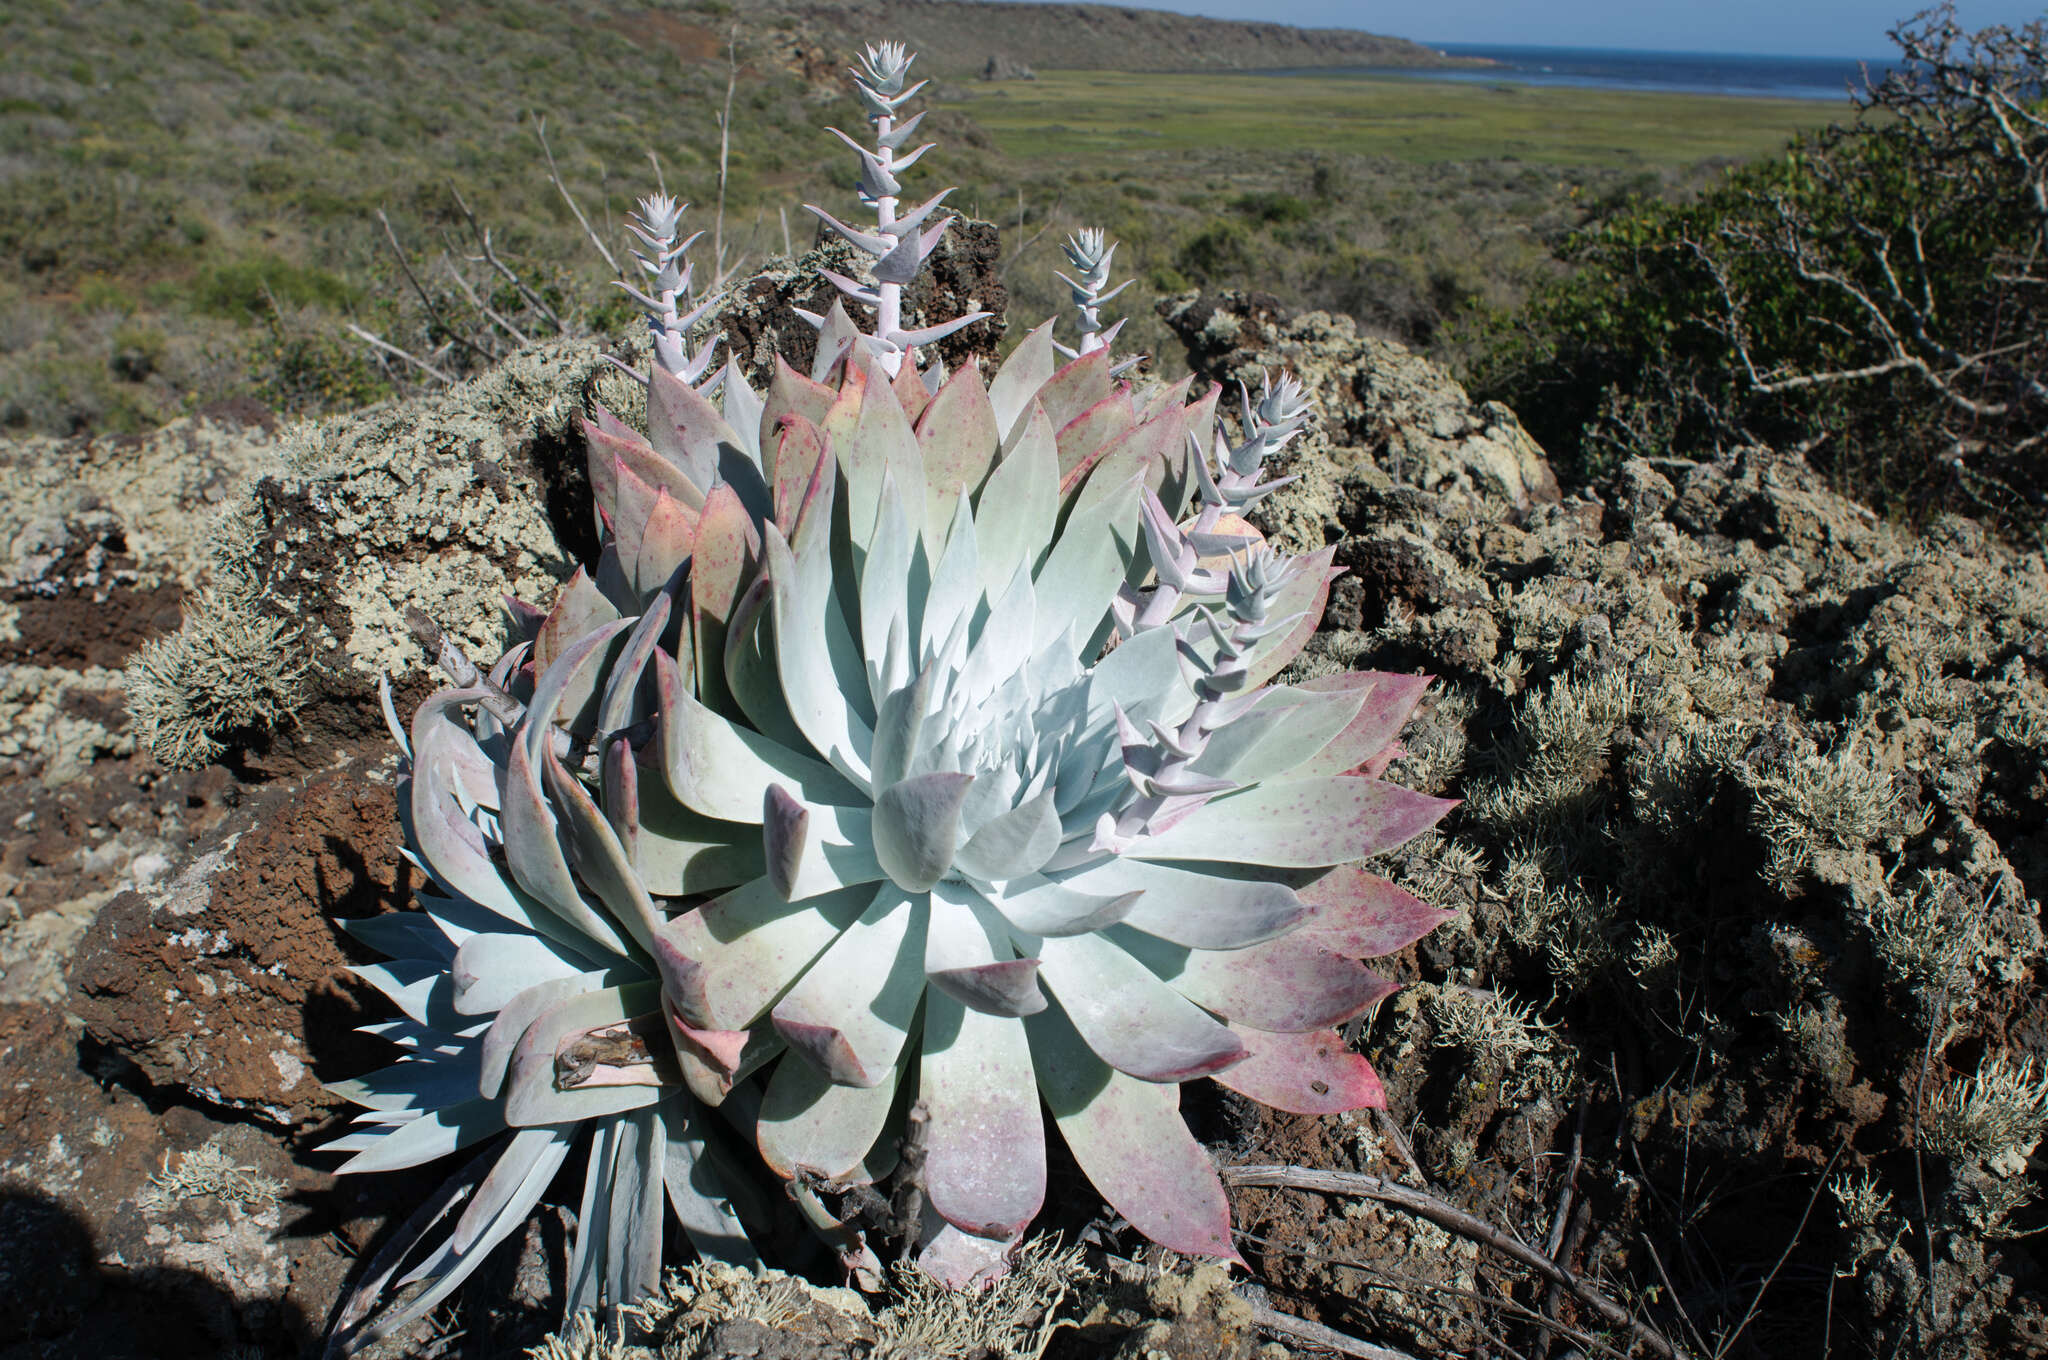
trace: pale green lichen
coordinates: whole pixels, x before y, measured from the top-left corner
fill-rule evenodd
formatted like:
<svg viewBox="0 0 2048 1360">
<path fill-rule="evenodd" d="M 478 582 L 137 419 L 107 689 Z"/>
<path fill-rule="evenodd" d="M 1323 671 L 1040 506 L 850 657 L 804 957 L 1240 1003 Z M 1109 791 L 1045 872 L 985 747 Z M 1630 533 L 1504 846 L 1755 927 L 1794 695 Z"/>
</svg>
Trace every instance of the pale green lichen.
<svg viewBox="0 0 2048 1360">
<path fill-rule="evenodd" d="M 2009 1175 L 2018 1169 L 2048 1127 L 2048 1076 L 2038 1071 L 2031 1057 L 2020 1059 L 1999 1052 L 1985 1059 L 1971 1077 L 1945 1086 L 1930 1096 L 1921 1120 L 1921 1142 L 1929 1151 L 1953 1159 L 1983 1162 Z"/>
<path fill-rule="evenodd" d="M 213 1140 L 182 1155 L 173 1169 L 170 1153 L 166 1152 L 162 1169 L 152 1176 L 138 1198 L 138 1204 L 147 1214 L 162 1215 L 188 1199 L 209 1196 L 253 1212 L 276 1205 L 286 1190 L 283 1184 L 254 1167 L 240 1164 Z"/>
<path fill-rule="evenodd" d="M 201 767 L 223 753 L 221 737 L 240 728 L 276 725 L 297 710 L 308 665 L 292 621 L 262 609 L 263 596 L 233 553 L 247 538 L 232 533 L 224 536 L 214 585 L 187 605 L 184 622 L 177 633 L 145 643 L 128 663 L 123 678 L 136 739 L 167 768 Z"/>
</svg>

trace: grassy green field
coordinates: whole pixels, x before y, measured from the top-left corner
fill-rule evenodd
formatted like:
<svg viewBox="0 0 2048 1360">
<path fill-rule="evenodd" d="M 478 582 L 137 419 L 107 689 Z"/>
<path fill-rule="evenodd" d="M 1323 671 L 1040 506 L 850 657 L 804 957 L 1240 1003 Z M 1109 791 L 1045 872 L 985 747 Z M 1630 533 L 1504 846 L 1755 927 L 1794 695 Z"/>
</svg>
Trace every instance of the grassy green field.
<svg viewBox="0 0 2048 1360">
<path fill-rule="evenodd" d="M 1515 160 L 1550 166 L 1608 170 L 1678 169 L 1715 159 L 1747 159 L 1774 151 L 1796 130 L 1818 126 L 1844 110 L 1818 102 L 1472 83 L 1348 75 L 1168 74 L 1052 71 L 1033 82 L 986 84 L 967 90 L 959 103 L 1009 156 L 1096 165 L 1120 161 L 1141 150 L 1171 153 L 1218 149 L 1288 155 L 1310 150 L 1331 154 L 1388 157 L 1420 165 L 1479 160 Z"/>
<path fill-rule="evenodd" d="M 662 174 L 709 227 L 727 68 L 719 47 L 736 11 L 721 0 L 667 0 L 654 11 L 603 0 L 186 0 L 102 0 L 88 11 L 54 0 L 0 6 L 0 427 L 61 433 L 135 429 L 222 398 L 251 396 L 286 411 L 330 410 L 402 389 L 412 375 L 377 366 L 343 328 L 351 320 L 425 354 L 450 342 L 398 267 L 375 214 L 385 210 L 443 318 L 476 317 L 451 278 L 477 241 L 454 201 L 460 192 L 503 254 L 578 328 L 626 320 L 601 263 L 547 179 L 533 127 L 545 115 L 563 175 L 616 249 L 624 210 Z M 1556 267 L 1549 245 L 1626 195 L 1682 193 L 1720 161 L 1763 153 L 1846 107 L 1357 78 L 1047 72 L 1033 82 L 938 82 L 928 127 L 942 144 L 917 171 L 912 193 L 956 183 L 954 205 L 999 222 L 1021 250 L 1006 273 L 1017 315 L 1035 319 L 1064 305 L 1057 248 L 1065 230 L 1099 224 L 1122 240 L 1131 343 L 1173 368 L 1178 348 L 1151 314 L 1157 298 L 1185 287 L 1261 287 L 1294 304 L 1347 311 L 1382 333 L 1441 348 L 1455 320 L 1512 305 Z M 853 210 L 846 156 L 821 126 L 858 127 L 859 111 L 839 84 L 807 85 L 791 56 L 804 38 L 789 20 L 740 27 L 725 239 L 752 264 L 783 247 L 779 207 L 806 245 L 805 200 Z M 441 358 L 451 372 L 476 365 L 459 347 Z"/>
</svg>

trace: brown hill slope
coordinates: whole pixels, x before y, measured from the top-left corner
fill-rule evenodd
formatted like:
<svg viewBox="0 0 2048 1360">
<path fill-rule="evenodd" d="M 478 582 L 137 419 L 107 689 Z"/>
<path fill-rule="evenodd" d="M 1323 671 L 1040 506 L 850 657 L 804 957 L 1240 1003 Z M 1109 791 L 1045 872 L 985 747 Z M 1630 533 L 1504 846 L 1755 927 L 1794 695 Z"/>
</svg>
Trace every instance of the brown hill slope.
<svg viewBox="0 0 2048 1360">
<path fill-rule="evenodd" d="M 816 0 L 782 5 L 781 10 L 822 34 L 845 42 L 894 37 L 911 42 L 928 62 L 927 73 L 957 76 L 979 72 L 994 55 L 1042 68 L 1146 70 L 1257 69 L 1309 66 L 1424 66 L 1460 64 L 1418 43 L 1351 30 L 1297 28 L 1279 24 L 1219 20 L 1146 9 L 1090 4 L 988 3 L 977 0 Z"/>
</svg>

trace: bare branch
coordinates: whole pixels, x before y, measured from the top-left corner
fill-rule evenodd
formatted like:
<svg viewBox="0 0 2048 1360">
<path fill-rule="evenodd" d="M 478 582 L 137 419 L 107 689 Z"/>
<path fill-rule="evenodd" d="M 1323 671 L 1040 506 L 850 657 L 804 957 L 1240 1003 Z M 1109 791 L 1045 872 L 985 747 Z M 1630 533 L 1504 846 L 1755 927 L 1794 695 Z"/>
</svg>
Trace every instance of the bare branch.
<svg viewBox="0 0 2048 1360">
<path fill-rule="evenodd" d="M 1600 1313 L 1611 1325 L 1625 1327 L 1666 1360 L 1692 1360 L 1691 1353 L 1548 1257 L 1495 1226 L 1448 1203 L 1434 1195 L 1366 1174 L 1326 1171 L 1301 1166 L 1255 1165 L 1223 1168 L 1222 1175 L 1227 1184 L 1300 1189 L 1329 1194 L 1354 1195 L 1396 1204 L 1445 1228 L 1465 1236 L 1532 1269 L 1565 1288 Z"/>
<path fill-rule="evenodd" d="M 546 136 L 544 118 L 534 116 L 534 129 L 548 166 L 549 178 L 572 213 L 585 232 L 587 238 L 605 261 L 615 277 L 621 278 L 628 277 L 612 253 L 599 237 L 561 177 Z"/>
<path fill-rule="evenodd" d="M 352 323 L 345 323 L 346 329 L 359 339 L 384 354 L 397 358 L 419 369 L 440 382 L 451 385 L 457 380 L 428 362 L 390 343 Z"/>
</svg>

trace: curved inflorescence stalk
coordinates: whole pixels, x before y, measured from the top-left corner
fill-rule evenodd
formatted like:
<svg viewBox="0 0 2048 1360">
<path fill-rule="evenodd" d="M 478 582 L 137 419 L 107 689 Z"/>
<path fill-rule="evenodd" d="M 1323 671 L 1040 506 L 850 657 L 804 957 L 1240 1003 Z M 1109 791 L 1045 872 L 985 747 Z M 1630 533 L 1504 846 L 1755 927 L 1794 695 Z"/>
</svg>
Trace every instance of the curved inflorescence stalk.
<svg viewBox="0 0 2048 1360">
<path fill-rule="evenodd" d="M 1121 853 L 1147 835 L 1161 832 L 1215 797 L 1242 787 L 1237 781 L 1204 774 L 1195 769 L 1216 733 L 1245 715 L 1265 697 L 1251 682 L 1249 658 L 1258 642 L 1300 621 L 1300 612 L 1277 617 L 1272 610 L 1282 591 L 1303 572 L 1302 560 L 1261 547 L 1234 559 L 1223 580 L 1222 623 L 1215 608 L 1198 604 L 1191 619 L 1175 627 L 1183 672 L 1197 698 L 1196 706 L 1176 728 L 1149 720 L 1149 740 L 1118 706 L 1117 718 L 1124 772 L 1138 797 L 1117 813 L 1102 814 L 1090 849 Z"/>
<path fill-rule="evenodd" d="M 1262 378 L 1262 394 L 1256 406 L 1240 383 L 1240 407 L 1244 440 L 1230 446 L 1219 419 L 1210 456 L 1202 456 L 1199 436 L 1191 434 L 1197 449 L 1189 461 L 1195 477 L 1199 508 L 1190 526 L 1180 526 L 1155 493 L 1147 491 L 1142 524 L 1157 577 L 1148 592 L 1126 587 L 1115 607 L 1121 637 L 1162 625 L 1175 616 L 1187 596 L 1210 601 L 1227 594 L 1230 568 L 1201 564 L 1251 548 L 1263 541 L 1241 514 L 1296 477 L 1262 481 L 1264 461 L 1292 441 L 1305 427 L 1309 409 L 1304 389 L 1295 377 L 1283 373 L 1276 382 L 1270 374 Z"/>
<path fill-rule="evenodd" d="M 718 343 L 716 335 L 692 356 L 687 349 L 687 333 L 717 302 L 716 296 L 699 301 L 686 313 L 679 313 L 678 306 L 693 301 L 693 265 L 682 257 L 704 233 L 698 232 L 678 241 L 681 218 L 688 206 L 663 193 L 643 197 L 626 225 L 645 249 L 634 251 L 634 257 L 650 278 L 651 293 L 641 291 L 622 279 L 614 284 L 643 307 L 653 339 L 656 362 L 681 381 L 694 386 L 703 381 Z M 715 386 L 719 373 L 705 387 Z"/>
<path fill-rule="evenodd" d="M 856 185 L 862 203 L 875 211 L 874 230 L 850 226 L 816 205 L 804 205 L 840 237 L 874 258 L 874 287 L 831 271 L 821 271 L 847 298 L 875 309 L 874 329 L 866 342 L 892 376 L 900 371 L 905 355 L 991 314 L 981 309 L 933 326 L 904 330 L 902 288 L 914 279 L 952 221 L 949 215 L 927 229 L 923 225 L 954 190 L 948 187 L 908 212 L 899 212 L 900 172 L 908 169 L 936 144 L 928 142 L 907 153 L 901 152 L 925 116 L 920 113 L 898 123 L 898 111 L 928 83 L 908 84 L 908 71 L 916 56 L 898 42 L 867 46 L 859 66 L 850 72 L 873 131 L 875 146 L 870 150 L 837 128 L 827 128 L 855 153 L 861 166 Z M 806 318 L 823 330 L 827 318 L 806 312 Z"/>
</svg>

